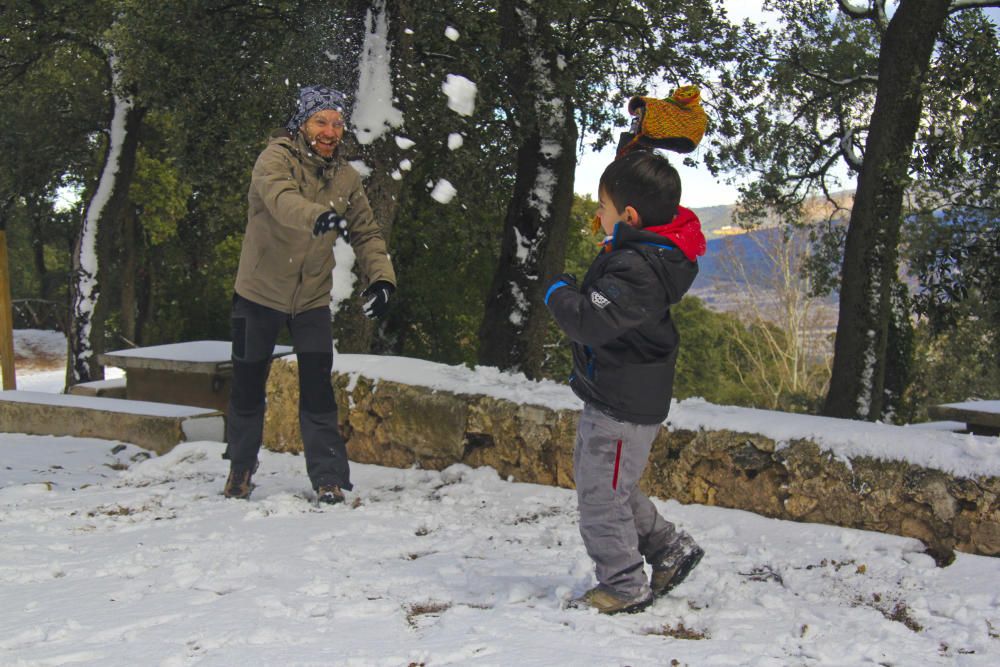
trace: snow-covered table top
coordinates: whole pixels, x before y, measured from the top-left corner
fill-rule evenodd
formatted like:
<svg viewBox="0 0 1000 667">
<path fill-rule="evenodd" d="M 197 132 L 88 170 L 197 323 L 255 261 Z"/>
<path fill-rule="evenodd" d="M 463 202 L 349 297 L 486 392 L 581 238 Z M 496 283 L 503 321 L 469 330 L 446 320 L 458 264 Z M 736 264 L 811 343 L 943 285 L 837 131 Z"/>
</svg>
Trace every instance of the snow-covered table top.
<svg viewBox="0 0 1000 667">
<path fill-rule="evenodd" d="M 984 413 L 1000 415 L 1000 400 L 974 400 L 964 402 L 945 404 L 939 407 L 944 407 L 948 408 L 970 410 Z"/>
<path fill-rule="evenodd" d="M 227 341 L 202 340 L 120 350 L 101 354 L 99 358 L 103 365 L 119 367 L 127 370 L 134 369 L 165 370 L 192 373 L 214 373 L 229 365 L 231 358 L 231 343 Z M 271 357 L 281 357 L 292 353 L 293 349 L 289 346 L 277 345 Z"/>
<path fill-rule="evenodd" d="M 964 422 L 969 426 L 969 430 L 975 431 L 977 427 L 985 427 L 991 429 L 1000 429 L 1000 400 L 984 400 L 982 401 L 969 401 L 932 406 L 928 410 L 930 415 L 939 419 L 950 419 Z"/>
</svg>

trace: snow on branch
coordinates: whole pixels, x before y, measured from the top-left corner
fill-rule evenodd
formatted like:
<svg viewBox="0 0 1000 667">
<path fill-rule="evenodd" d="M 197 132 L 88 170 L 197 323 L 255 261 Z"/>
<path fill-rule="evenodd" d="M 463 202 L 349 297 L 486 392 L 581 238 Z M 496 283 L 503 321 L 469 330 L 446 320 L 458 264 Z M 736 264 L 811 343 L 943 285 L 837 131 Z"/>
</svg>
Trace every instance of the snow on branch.
<svg viewBox="0 0 1000 667">
<path fill-rule="evenodd" d="M 860 171 L 863 161 L 863 157 L 858 154 L 855 148 L 855 136 L 862 128 L 851 127 L 843 136 L 840 141 L 840 151 L 843 157 L 853 169 Z"/>
<path fill-rule="evenodd" d="M 885 8 L 885 0 L 865 0 L 861 2 L 857 0 L 838 0 L 838 4 L 843 12 L 854 18 L 867 19 L 873 19 L 883 29 L 888 26 L 888 19 Z M 961 3 L 964 0 L 954 0 Z"/>
<path fill-rule="evenodd" d="M 952 0 L 951 4 L 949 8 L 949 13 L 952 13 L 972 8 L 1000 7 L 1000 0 Z"/>
<path fill-rule="evenodd" d="M 853 0 L 838 0 L 838 4 L 845 13 L 857 18 L 867 18 L 872 16 L 874 11 L 871 3 L 867 1 L 863 2 L 859 5 Z"/>
<path fill-rule="evenodd" d="M 870 74 L 862 74 L 854 77 L 839 79 L 835 79 L 826 74 L 809 69 L 800 59 L 797 51 L 792 56 L 793 61 L 798 68 L 805 74 L 810 77 L 823 81 L 831 85 L 839 87 L 848 87 L 858 83 L 878 83 L 878 76 Z"/>
</svg>

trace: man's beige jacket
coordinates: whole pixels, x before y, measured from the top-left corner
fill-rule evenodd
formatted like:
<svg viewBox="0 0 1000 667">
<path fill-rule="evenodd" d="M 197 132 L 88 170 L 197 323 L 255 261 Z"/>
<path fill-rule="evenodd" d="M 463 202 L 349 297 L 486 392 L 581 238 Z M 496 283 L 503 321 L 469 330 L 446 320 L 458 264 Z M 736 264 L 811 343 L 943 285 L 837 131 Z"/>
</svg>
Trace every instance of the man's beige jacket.
<svg viewBox="0 0 1000 667">
<path fill-rule="evenodd" d="M 331 299 L 332 271 L 335 264 L 333 245 L 338 236 L 335 230 L 313 239 L 312 231 L 317 218 L 325 211 L 333 210 L 347 219 L 350 238 L 361 274 L 368 285 L 382 279 L 395 285 L 396 279 L 379 224 L 375 221 L 358 172 L 337 154 L 329 163 L 311 151 L 300 132 L 293 138 L 285 132 L 271 138 L 255 163 L 248 195 L 248 221 L 235 286 L 236 293 L 248 300 L 292 315 L 314 308 L 328 306 Z"/>
</svg>

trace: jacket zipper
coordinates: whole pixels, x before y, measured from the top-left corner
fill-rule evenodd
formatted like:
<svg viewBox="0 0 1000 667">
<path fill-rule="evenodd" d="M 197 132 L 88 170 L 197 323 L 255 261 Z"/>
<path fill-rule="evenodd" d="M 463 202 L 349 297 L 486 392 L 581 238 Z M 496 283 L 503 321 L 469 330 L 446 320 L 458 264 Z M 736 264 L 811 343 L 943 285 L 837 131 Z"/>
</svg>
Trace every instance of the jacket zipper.
<svg viewBox="0 0 1000 667">
<path fill-rule="evenodd" d="M 319 166 L 317 176 L 320 181 L 332 181 L 341 167 L 338 161 L 334 161 L 333 163 Z M 291 317 L 295 317 L 298 312 L 298 299 L 304 280 L 303 275 L 305 260 L 308 255 L 308 251 L 303 259 L 299 269 L 298 280 L 292 299 Z M 318 188 L 316 195 L 323 190 L 325 186 L 322 183 Z M 327 169 L 332 169 L 332 173 L 327 177 Z"/>
<path fill-rule="evenodd" d="M 300 266 L 300 270 L 296 287 L 293 293 L 292 305 L 291 312 L 291 317 L 295 317 L 297 313 L 298 307 L 298 298 L 302 285 L 302 270 Z"/>
</svg>

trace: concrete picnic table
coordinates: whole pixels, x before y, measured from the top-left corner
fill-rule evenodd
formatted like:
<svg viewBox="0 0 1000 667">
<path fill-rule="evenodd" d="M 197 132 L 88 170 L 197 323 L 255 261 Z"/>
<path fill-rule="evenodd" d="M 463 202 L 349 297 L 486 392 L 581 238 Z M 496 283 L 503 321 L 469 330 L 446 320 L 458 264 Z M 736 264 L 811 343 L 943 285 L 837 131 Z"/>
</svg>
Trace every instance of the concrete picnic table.
<svg viewBox="0 0 1000 667">
<path fill-rule="evenodd" d="M 928 406 L 928 413 L 932 418 L 959 421 L 965 423 L 968 432 L 979 435 L 995 436 L 1000 435 L 1000 400 L 985 400 L 983 401 L 969 401 L 932 406 Z"/>
<path fill-rule="evenodd" d="M 232 377 L 231 345 L 229 341 L 202 340 L 120 350 L 100 354 L 98 360 L 102 365 L 122 368 L 126 374 L 126 399 L 212 408 L 226 413 Z M 290 354 L 294 351 L 290 346 L 275 346 L 272 359 Z"/>
</svg>

